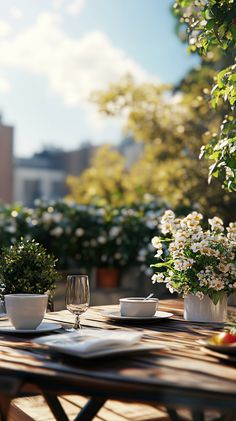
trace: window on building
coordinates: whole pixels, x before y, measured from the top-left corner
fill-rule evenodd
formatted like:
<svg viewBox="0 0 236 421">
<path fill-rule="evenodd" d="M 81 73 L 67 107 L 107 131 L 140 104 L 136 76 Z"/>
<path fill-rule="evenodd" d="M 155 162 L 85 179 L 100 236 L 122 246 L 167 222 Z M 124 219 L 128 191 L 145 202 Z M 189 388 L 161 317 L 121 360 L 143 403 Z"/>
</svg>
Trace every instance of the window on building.
<svg viewBox="0 0 236 421">
<path fill-rule="evenodd" d="M 64 197 L 65 193 L 65 187 L 63 182 L 61 181 L 53 181 L 51 184 L 51 198 L 55 200 L 56 199 Z"/>
<path fill-rule="evenodd" d="M 41 186 L 41 180 L 37 179 L 33 180 L 25 180 L 24 183 L 24 203 L 28 206 L 33 206 L 34 204 L 34 200 L 41 197 L 42 193 Z"/>
</svg>

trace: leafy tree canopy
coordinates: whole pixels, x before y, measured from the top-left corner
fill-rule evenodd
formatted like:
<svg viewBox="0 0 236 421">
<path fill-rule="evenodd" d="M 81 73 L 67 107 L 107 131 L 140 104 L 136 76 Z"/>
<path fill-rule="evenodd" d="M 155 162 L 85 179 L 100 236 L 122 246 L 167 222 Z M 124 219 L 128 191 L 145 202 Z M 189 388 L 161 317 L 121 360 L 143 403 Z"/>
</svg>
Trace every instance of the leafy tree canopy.
<svg viewBox="0 0 236 421">
<path fill-rule="evenodd" d="M 71 197 L 79 203 L 92 203 L 120 205 L 144 201 L 154 197 L 160 198 L 171 207 L 178 208 L 188 208 L 196 207 L 208 215 L 220 214 L 228 221 L 231 217 L 233 199 L 226 192 L 222 193 L 221 184 L 216 180 L 209 187 L 207 183 L 208 163 L 198 158 L 200 146 L 208 140 L 207 130 L 219 127 L 220 118 L 203 98 L 201 94 L 203 85 L 209 92 L 210 88 L 210 79 L 209 72 L 215 73 L 207 66 L 191 72 L 174 94 L 170 86 L 147 84 L 136 84 L 130 76 L 122 79 L 119 83 L 110 85 L 106 91 L 94 93 L 93 100 L 98 104 L 99 110 L 109 116 L 114 115 L 125 114 L 125 130 L 135 139 L 143 142 L 143 154 L 131 167 L 127 168 L 123 157 L 106 146 L 98 150 L 91 167 L 78 178 L 70 177 L 68 181 L 71 191 Z"/>
<path fill-rule="evenodd" d="M 220 55 L 225 58 L 224 65 L 214 79 L 215 83 L 211 91 L 211 103 L 218 113 L 223 108 L 228 108 L 223 118 L 218 132 L 212 135 L 208 142 L 202 149 L 201 155 L 214 162 L 210 165 L 209 180 L 211 180 L 212 176 L 219 177 L 223 182 L 224 187 L 231 191 L 236 191 L 236 121 L 235 117 L 236 91 L 236 65 L 234 64 L 236 40 L 236 0 L 176 0 L 173 7 L 174 14 L 179 18 L 178 33 L 181 38 L 188 41 L 189 45 L 189 51 L 193 52 L 197 52 L 202 56 L 204 60 L 217 60 Z M 227 64 L 227 56 L 230 63 Z"/>
<path fill-rule="evenodd" d="M 101 206 L 103 205 L 110 204 L 119 205 L 122 197 L 124 188 L 122 182 L 123 174 L 125 171 L 125 160 L 123 156 L 116 151 L 111 149 L 107 144 L 98 149 L 92 160 L 91 167 L 84 171 L 80 177 L 69 176 L 67 181 L 70 191 L 68 198 L 79 202 L 85 204 L 93 203 Z"/>
</svg>

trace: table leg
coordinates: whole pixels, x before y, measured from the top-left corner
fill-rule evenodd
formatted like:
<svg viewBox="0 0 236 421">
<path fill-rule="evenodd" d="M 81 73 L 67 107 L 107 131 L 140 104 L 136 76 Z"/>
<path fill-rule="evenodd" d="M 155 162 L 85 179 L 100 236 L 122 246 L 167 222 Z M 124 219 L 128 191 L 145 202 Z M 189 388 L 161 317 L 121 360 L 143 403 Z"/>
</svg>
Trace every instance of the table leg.
<svg viewBox="0 0 236 421">
<path fill-rule="evenodd" d="M 97 413 L 99 411 L 106 401 L 106 399 L 98 398 L 92 398 L 88 400 L 86 404 L 75 418 L 74 421 L 89 421 L 93 419 Z M 69 421 L 69 420 L 57 396 L 48 394 L 47 393 L 43 393 L 43 395 L 48 405 L 57 421 Z"/>
<path fill-rule="evenodd" d="M 204 413 L 199 411 L 192 411 L 192 420 L 195 421 L 203 421 L 205 420 Z"/>
<path fill-rule="evenodd" d="M 43 394 L 43 395 L 47 403 L 57 421 L 69 421 L 69 420 L 60 402 L 57 397 L 57 396 L 44 393 Z"/>
<path fill-rule="evenodd" d="M 175 409 L 171 408 L 167 408 L 169 407 L 166 408 L 171 421 L 181 421 L 182 419 L 182 417 L 180 417 Z"/>
<path fill-rule="evenodd" d="M 7 421 L 9 409 L 10 408 L 11 398 L 7 397 L 2 397 L 1 395 L 0 400 L 0 421 Z"/>
<path fill-rule="evenodd" d="M 15 378 L 11 378 L 6 376 L 0 376 L 0 421 L 7 421 L 10 407 L 11 400 L 15 397 L 16 397 L 21 387 L 21 382 L 16 380 Z"/>
<path fill-rule="evenodd" d="M 90 421 L 94 418 L 98 411 L 99 411 L 106 401 L 106 399 L 98 398 L 91 398 L 81 410 L 74 420 L 75 421 Z"/>
<path fill-rule="evenodd" d="M 171 420 L 172 421 L 182 421 L 184 418 L 180 416 L 176 410 L 172 408 L 167 408 L 167 411 Z M 192 421 L 203 421 L 205 420 L 204 413 L 200 411 L 191 411 Z"/>
</svg>

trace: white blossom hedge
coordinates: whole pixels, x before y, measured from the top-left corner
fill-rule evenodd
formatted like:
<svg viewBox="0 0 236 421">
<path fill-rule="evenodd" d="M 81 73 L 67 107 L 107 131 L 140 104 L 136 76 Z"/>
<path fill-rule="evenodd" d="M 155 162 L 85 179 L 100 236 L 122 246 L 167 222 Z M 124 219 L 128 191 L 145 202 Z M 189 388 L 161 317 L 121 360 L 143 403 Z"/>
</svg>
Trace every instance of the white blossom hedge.
<svg viewBox="0 0 236 421">
<path fill-rule="evenodd" d="M 163 212 L 163 208 L 157 203 L 142 204 L 131 207 L 112 208 L 108 207 L 104 208 L 93 206 L 84 206 L 61 201 L 47 203 L 37 200 L 35 204 L 35 208 L 31 209 L 18 205 L 0 205 L 0 248 L 13 244 L 21 238 L 34 239 L 41 244 L 58 259 L 58 269 L 79 268 L 87 269 L 104 266 L 125 268 L 130 266 L 137 266 L 143 271 L 150 275 L 150 264 L 154 262 L 153 254 L 154 248 L 151 243 L 151 238 L 156 234 L 159 217 Z"/>
</svg>

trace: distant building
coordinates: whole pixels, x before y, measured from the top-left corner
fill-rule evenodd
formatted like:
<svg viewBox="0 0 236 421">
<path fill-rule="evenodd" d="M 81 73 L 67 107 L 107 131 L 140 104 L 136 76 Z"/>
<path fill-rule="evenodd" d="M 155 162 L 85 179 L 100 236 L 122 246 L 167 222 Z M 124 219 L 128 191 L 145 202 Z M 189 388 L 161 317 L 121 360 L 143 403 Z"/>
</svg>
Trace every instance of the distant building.
<svg viewBox="0 0 236 421">
<path fill-rule="evenodd" d="M 117 149 L 126 159 L 126 167 L 129 168 L 136 162 L 137 162 L 143 153 L 143 142 L 139 141 L 140 142 L 135 141 L 131 136 L 123 139 Z"/>
<path fill-rule="evenodd" d="M 95 153 L 97 149 L 97 146 L 95 146 L 88 142 L 86 142 L 81 145 L 79 149 L 71 151 L 65 152 L 64 153 L 65 165 L 65 169 L 67 173 L 74 176 L 78 176 L 79 175 L 86 169 L 91 165 L 91 160 Z"/>
<path fill-rule="evenodd" d="M 77 150 L 69 151 L 64 151 L 60 149 L 54 148 L 45 149 L 39 153 L 35 153 L 31 158 L 19 158 L 15 160 L 14 173 L 14 192 L 13 196 L 14 202 L 19 202 L 27 206 L 33 206 L 35 199 L 56 200 L 64 197 L 68 192 L 66 184 L 66 180 L 69 175 L 78 176 L 91 165 L 91 160 L 98 147 L 86 142 L 80 146 Z M 127 165 L 129 167 L 138 160 L 143 150 L 143 146 L 142 142 L 138 143 L 129 137 L 124 139 L 116 149 L 125 156 Z"/>
<path fill-rule="evenodd" d="M 2 122 L 2 118 L 0 115 L 0 201 L 8 203 L 11 203 L 13 198 L 13 144 L 14 128 L 10 126 L 4 125 Z"/>
<path fill-rule="evenodd" d="M 22 158 L 16 159 L 14 171 L 14 201 L 19 202 L 27 206 L 33 206 L 35 199 L 39 198 L 47 200 L 50 200 L 62 198 L 66 192 L 66 188 L 65 183 L 66 175 L 65 171 L 52 165 L 51 160 L 46 157 L 34 155 L 32 158 Z"/>
<path fill-rule="evenodd" d="M 97 148 L 87 142 L 80 149 L 72 151 L 64 151 L 56 148 L 46 149 L 39 153 L 34 154 L 31 158 L 19 158 L 15 160 L 14 175 L 14 201 L 22 203 L 27 206 L 33 206 L 35 199 L 39 198 L 47 200 L 54 200 L 62 198 L 68 193 L 66 185 L 66 179 L 68 175 L 72 175 L 76 176 L 82 173 L 90 164 L 92 155 Z"/>
</svg>

